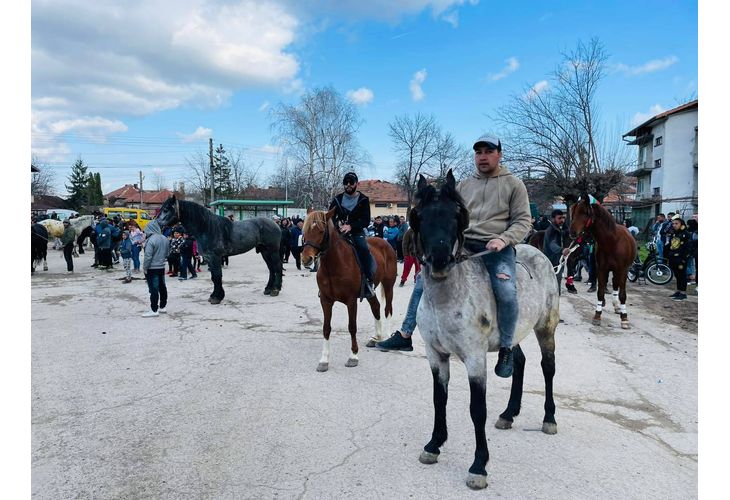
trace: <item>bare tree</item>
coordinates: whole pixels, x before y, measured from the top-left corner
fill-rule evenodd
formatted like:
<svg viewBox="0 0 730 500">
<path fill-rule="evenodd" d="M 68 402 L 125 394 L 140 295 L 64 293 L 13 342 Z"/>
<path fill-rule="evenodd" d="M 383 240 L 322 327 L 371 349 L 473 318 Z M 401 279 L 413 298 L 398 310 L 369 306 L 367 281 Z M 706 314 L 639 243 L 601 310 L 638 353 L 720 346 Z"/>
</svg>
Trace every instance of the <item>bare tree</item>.
<svg viewBox="0 0 730 500">
<path fill-rule="evenodd" d="M 31 194 L 35 196 L 53 195 L 55 190 L 54 191 L 55 174 L 49 165 L 43 162 L 34 154 L 31 160 L 31 165 L 37 168 L 40 171 L 32 173 L 31 178 Z"/>
<path fill-rule="evenodd" d="M 234 193 L 239 194 L 243 192 L 248 188 L 256 186 L 259 173 L 263 165 L 262 161 L 255 167 L 250 167 L 246 162 L 244 153 L 240 150 L 232 150 L 229 154 L 229 161 L 231 177 L 231 184 Z"/>
<path fill-rule="evenodd" d="M 163 174 L 159 171 L 154 171 L 153 178 L 153 185 L 157 191 L 161 191 L 161 190 L 165 189 L 165 179 Z"/>
<path fill-rule="evenodd" d="M 447 173 L 450 169 L 458 182 L 469 175 L 475 170 L 472 153 L 467 147 L 456 143 L 453 135 L 449 132 L 439 134 L 435 144 L 435 153 L 424 174 L 437 179 L 440 181 L 445 181 Z"/>
<path fill-rule="evenodd" d="M 509 103 L 499 109 L 495 120 L 503 125 L 507 131 L 505 135 L 510 148 L 504 153 L 513 171 L 529 179 L 541 179 L 547 192 L 555 196 L 562 196 L 567 200 L 574 200 L 581 192 L 588 191 L 601 199 L 622 180 L 626 168 L 630 163 L 628 153 L 620 140 L 612 140 L 607 137 L 601 124 L 596 101 L 597 88 L 605 73 L 605 63 L 608 57 L 602 45 L 596 38 L 588 44 L 579 43 L 576 49 L 563 55 L 563 60 L 552 76 L 552 84 L 545 90 L 539 91 L 534 88 L 526 88 L 522 94 L 513 96 Z"/>
<path fill-rule="evenodd" d="M 393 143 L 393 149 L 397 156 L 396 175 L 397 183 L 403 187 L 408 197 L 409 212 L 415 195 L 418 176 L 427 165 L 433 162 L 437 155 L 439 141 L 441 137 L 441 131 L 433 115 L 427 116 L 419 113 L 412 117 L 408 115 L 394 117 L 394 121 L 389 124 L 389 135 Z"/>
<path fill-rule="evenodd" d="M 186 162 L 190 169 L 189 173 L 186 177 L 188 184 L 188 194 L 203 201 L 206 206 L 210 201 L 210 161 L 209 154 L 198 151 L 187 157 Z"/>
<path fill-rule="evenodd" d="M 293 170 L 302 174 L 294 183 L 289 184 L 294 192 L 294 198 L 300 197 L 305 207 L 326 207 L 331 199 L 341 187 L 341 179 L 347 171 L 357 171 L 363 163 L 368 163 L 368 154 L 360 147 L 356 135 L 362 123 L 357 110 L 353 104 L 344 99 L 332 86 L 312 90 L 304 94 L 297 105 L 289 105 L 281 103 L 273 108 L 270 114 L 274 139 L 296 166 Z"/>
</svg>

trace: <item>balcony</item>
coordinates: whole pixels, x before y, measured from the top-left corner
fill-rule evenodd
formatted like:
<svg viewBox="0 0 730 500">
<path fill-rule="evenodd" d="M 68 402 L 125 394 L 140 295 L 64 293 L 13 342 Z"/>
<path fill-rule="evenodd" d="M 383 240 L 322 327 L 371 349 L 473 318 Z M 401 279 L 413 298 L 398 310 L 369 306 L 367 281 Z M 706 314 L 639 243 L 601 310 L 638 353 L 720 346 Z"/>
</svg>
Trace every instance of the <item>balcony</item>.
<svg viewBox="0 0 730 500">
<path fill-rule="evenodd" d="M 640 177 L 645 175 L 650 174 L 653 169 L 651 165 L 644 161 L 645 162 L 638 163 L 635 170 L 626 173 L 627 176 L 634 177 Z"/>
</svg>

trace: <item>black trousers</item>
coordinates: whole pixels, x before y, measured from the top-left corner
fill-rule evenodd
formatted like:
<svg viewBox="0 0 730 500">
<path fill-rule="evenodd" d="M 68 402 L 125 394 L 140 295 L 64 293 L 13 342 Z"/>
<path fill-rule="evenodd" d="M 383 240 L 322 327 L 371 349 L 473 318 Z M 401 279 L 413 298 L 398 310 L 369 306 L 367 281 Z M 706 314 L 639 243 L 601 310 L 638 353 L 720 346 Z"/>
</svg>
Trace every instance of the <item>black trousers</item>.
<svg viewBox="0 0 730 500">
<path fill-rule="evenodd" d="M 687 288 L 687 266 L 685 261 L 669 261 L 669 265 L 673 272 L 676 279 L 677 285 L 677 290 L 681 292 L 686 292 Z"/>
<path fill-rule="evenodd" d="M 145 275 L 147 282 L 150 295 L 150 302 L 151 310 L 156 312 L 158 309 L 158 300 L 159 302 L 159 308 L 165 308 L 167 304 L 168 295 L 165 280 L 165 268 L 160 269 L 148 269 Z"/>
<path fill-rule="evenodd" d="M 73 242 L 64 246 L 63 251 L 67 266 L 67 271 L 73 271 L 73 259 L 72 255 L 74 247 L 74 243 Z"/>
</svg>

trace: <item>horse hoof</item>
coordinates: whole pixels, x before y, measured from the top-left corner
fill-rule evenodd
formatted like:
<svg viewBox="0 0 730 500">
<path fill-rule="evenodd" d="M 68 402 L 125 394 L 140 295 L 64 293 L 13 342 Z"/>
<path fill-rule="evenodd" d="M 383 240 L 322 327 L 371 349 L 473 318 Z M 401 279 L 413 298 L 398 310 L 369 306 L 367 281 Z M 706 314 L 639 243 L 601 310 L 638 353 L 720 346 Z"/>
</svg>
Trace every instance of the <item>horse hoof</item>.
<svg viewBox="0 0 730 500">
<path fill-rule="evenodd" d="M 212 304 L 220 304 L 221 300 L 221 299 L 211 297 L 210 299 L 209 297 L 209 302 Z"/>
<path fill-rule="evenodd" d="M 271 295 L 272 291 L 269 289 L 265 289 L 263 293 L 265 295 Z"/>
<path fill-rule="evenodd" d="M 596 326 L 600 326 L 601 324 L 601 320 L 599 319 L 593 319 L 592 322 L 593 325 Z"/>
<path fill-rule="evenodd" d="M 274 297 L 279 295 L 279 290 L 274 289 L 270 291 L 270 296 Z"/>
<path fill-rule="evenodd" d="M 377 340 L 376 340 L 372 338 L 370 339 L 369 339 L 365 346 L 369 348 L 376 347 Z"/>
<path fill-rule="evenodd" d="M 424 450 L 425 451 L 422 451 L 419 457 L 419 462 L 423 464 L 427 464 L 428 465 L 437 463 L 438 459 L 438 454 L 431 453 Z"/>
<path fill-rule="evenodd" d="M 487 475 L 481 475 L 469 473 L 466 483 L 469 488 L 477 490 L 487 488 Z"/>
<path fill-rule="evenodd" d="M 497 422 L 495 423 L 495 427 L 498 429 L 504 430 L 511 429 L 512 427 L 512 422 L 502 418 L 499 418 Z"/>
<path fill-rule="evenodd" d="M 630 329 L 630 326 L 628 321 L 622 321 L 621 324 L 621 328 L 626 330 Z"/>
<path fill-rule="evenodd" d="M 542 432 L 546 434 L 553 435 L 557 433 L 557 425 L 556 423 L 544 422 L 542 428 Z"/>
<path fill-rule="evenodd" d="M 358 359 L 348 358 L 348 359 L 345 365 L 347 367 L 354 367 L 358 366 Z"/>
<path fill-rule="evenodd" d="M 319 363 L 317 367 L 317 371 L 320 372 L 324 372 L 328 371 L 329 364 L 327 363 Z"/>
</svg>

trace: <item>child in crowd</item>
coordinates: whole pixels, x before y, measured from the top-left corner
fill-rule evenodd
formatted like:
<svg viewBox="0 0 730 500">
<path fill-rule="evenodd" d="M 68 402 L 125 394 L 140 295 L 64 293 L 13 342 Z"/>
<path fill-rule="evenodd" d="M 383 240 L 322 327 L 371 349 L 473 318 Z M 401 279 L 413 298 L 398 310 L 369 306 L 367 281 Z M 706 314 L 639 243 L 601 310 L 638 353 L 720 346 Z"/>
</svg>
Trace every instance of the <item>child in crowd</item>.
<svg viewBox="0 0 730 500">
<path fill-rule="evenodd" d="M 126 274 L 124 281 L 125 284 L 132 282 L 132 260 L 133 244 L 131 240 L 129 231 L 126 230 L 122 232 L 121 240 L 119 246 L 120 255 L 123 262 L 123 267 Z"/>
</svg>

